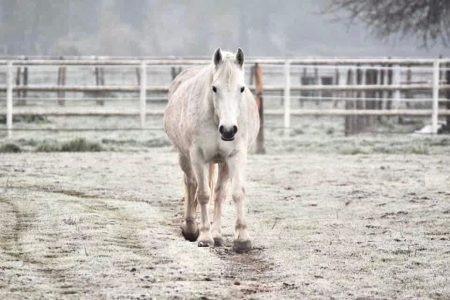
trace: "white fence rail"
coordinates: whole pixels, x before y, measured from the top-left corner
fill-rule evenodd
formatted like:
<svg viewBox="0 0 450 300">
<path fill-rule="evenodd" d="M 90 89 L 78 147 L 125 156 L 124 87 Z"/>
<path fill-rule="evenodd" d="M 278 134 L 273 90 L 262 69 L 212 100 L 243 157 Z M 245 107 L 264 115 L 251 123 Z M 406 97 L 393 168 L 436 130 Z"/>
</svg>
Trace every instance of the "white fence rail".
<svg viewBox="0 0 450 300">
<path fill-rule="evenodd" d="M 257 58 L 246 61 L 249 66 L 255 63 L 261 64 L 269 76 L 265 76 L 264 94 L 269 100 L 273 93 L 282 95 L 283 109 L 266 109 L 264 113 L 270 115 L 282 115 L 284 128 L 291 129 L 291 116 L 307 115 L 366 116 L 431 116 L 432 132 L 437 133 L 439 116 L 450 116 L 449 104 L 445 109 L 439 109 L 439 104 L 450 101 L 449 99 L 440 98 L 440 91 L 450 90 L 450 83 L 441 81 L 441 73 L 450 71 L 450 59 L 288 59 Z M 158 66 L 188 66 L 208 63 L 208 59 L 141 59 L 83 58 L 71 59 L 33 58 L 21 59 L 13 58 L 0 60 L 0 67 L 6 67 L 6 77 L 5 84 L 0 86 L 0 91 L 6 94 L 6 126 L 9 138 L 13 133 L 13 115 L 93 116 L 98 115 L 123 116 L 140 116 L 140 126 L 144 129 L 147 115 L 162 114 L 162 110 L 147 110 L 148 99 L 165 99 L 161 96 L 148 98 L 148 94 L 167 93 L 169 80 L 163 84 L 149 85 L 148 68 Z M 135 84 L 124 83 L 111 85 L 67 85 L 33 84 L 21 85 L 14 82 L 14 69 L 22 67 L 44 67 L 47 66 L 61 67 L 65 66 L 80 67 L 95 67 L 136 68 L 139 81 Z M 14 92 L 51 93 L 55 92 L 92 93 L 106 92 L 139 94 L 139 105 L 125 110 L 112 107 L 91 107 L 87 108 L 59 107 L 14 106 Z M 392 107 L 377 109 L 307 108 L 292 108 L 292 99 L 297 96 L 304 100 L 357 101 L 386 101 L 385 93 L 392 93 L 389 100 L 396 104 Z M 294 75 L 302 74 L 300 68 L 314 68 L 316 73 L 318 69 L 335 69 L 337 81 L 330 85 L 322 84 L 321 77 L 312 84 L 292 84 Z M 431 75 L 431 82 L 425 74 L 423 82 L 401 83 L 400 73 L 407 70 Z M 431 109 L 399 108 L 398 102 L 431 102 Z M 422 91 L 432 94 L 429 98 L 402 98 L 401 93 L 407 93 L 413 91 Z M 300 95 L 313 92 L 357 93 L 352 95 L 326 97 L 322 93 L 317 96 Z M 365 77 L 368 70 L 375 70 L 378 78 L 375 84 L 368 84 Z M 283 76 L 281 82 L 272 82 L 271 78 L 279 73 Z M 383 97 L 370 97 L 365 94 L 371 92 L 381 93 Z M 348 70 L 347 83 L 342 80 L 344 70 Z M 93 100 L 113 100 L 108 97 L 92 97 Z M 392 81 L 388 83 L 388 72 L 392 72 Z M 380 76 L 386 76 L 383 83 Z M 64 97 L 68 101 L 74 98 Z M 278 68 L 278 72 L 271 69 Z M 255 89 L 251 83 L 250 88 Z M 296 91 L 299 95 L 293 95 Z"/>
</svg>

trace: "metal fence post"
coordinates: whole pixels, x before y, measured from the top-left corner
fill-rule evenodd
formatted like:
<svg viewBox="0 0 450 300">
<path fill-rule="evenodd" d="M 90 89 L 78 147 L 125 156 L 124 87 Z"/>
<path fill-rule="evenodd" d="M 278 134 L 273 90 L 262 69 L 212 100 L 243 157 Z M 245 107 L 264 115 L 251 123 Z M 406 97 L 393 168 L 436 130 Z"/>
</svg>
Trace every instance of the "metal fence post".
<svg viewBox="0 0 450 300">
<path fill-rule="evenodd" d="M 145 128 L 146 114 L 146 98 L 147 78 L 146 63 L 144 60 L 141 64 L 140 71 L 140 120 L 141 128 Z"/>
<path fill-rule="evenodd" d="M 400 66 L 398 65 L 394 65 L 393 70 L 393 84 L 398 87 L 399 86 L 401 85 L 401 79 Z M 400 99 L 401 98 L 400 93 L 400 89 L 396 88 L 394 91 L 393 98 L 393 103 L 392 108 L 395 109 L 399 109 Z"/>
<path fill-rule="evenodd" d="M 12 62 L 8 62 L 7 67 L 7 80 L 6 101 L 6 112 L 7 110 L 6 118 L 6 122 L 8 134 L 8 138 L 12 138 L 13 118 L 13 66 Z"/>
<path fill-rule="evenodd" d="M 285 133 L 288 133 L 287 132 L 290 127 L 290 104 L 291 100 L 290 93 L 291 85 L 290 70 L 290 66 L 291 62 L 287 59 L 284 64 L 284 75 L 285 79 L 284 94 L 284 123 Z"/>
<path fill-rule="evenodd" d="M 439 60 L 435 60 L 433 63 L 433 80 L 432 101 L 432 132 L 435 134 L 439 133 L 438 132 L 438 124 L 439 96 Z"/>
</svg>

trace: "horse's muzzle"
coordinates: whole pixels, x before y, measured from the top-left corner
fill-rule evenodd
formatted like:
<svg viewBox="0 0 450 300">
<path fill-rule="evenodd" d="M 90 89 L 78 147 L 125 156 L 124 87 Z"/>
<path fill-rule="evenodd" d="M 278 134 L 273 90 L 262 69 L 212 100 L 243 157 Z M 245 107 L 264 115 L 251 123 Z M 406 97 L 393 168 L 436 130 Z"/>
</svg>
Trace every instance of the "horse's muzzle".
<svg viewBox="0 0 450 300">
<path fill-rule="evenodd" d="M 219 132 L 221 135 L 221 139 L 225 141 L 233 141 L 238 130 L 238 127 L 234 125 L 230 127 L 229 127 L 221 125 L 219 127 Z"/>
</svg>

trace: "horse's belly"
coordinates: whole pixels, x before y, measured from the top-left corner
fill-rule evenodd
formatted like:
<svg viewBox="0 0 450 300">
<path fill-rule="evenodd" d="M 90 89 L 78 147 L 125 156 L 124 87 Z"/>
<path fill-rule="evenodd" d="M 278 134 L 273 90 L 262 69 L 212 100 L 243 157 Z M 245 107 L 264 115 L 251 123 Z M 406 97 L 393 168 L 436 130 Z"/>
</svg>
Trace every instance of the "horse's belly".
<svg viewBox="0 0 450 300">
<path fill-rule="evenodd" d="M 169 139 L 174 146 L 184 155 L 188 155 L 189 150 L 191 145 L 192 137 L 192 132 L 189 131 L 190 127 L 183 118 L 182 109 L 181 111 L 182 106 L 179 99 L 176 98 L 172 100 L 166 108 L 164 116 L 164 125 L 166 133 Z"/>
</svg>

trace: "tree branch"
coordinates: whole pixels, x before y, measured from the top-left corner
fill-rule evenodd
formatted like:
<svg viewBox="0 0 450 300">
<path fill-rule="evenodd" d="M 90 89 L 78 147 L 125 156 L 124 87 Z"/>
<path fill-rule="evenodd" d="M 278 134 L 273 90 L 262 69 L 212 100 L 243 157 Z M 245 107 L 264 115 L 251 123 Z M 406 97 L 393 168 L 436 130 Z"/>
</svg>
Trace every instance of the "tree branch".
<svg viewBox="0 0 450 300">
<path fill-rule="evenodd" d="M 359 21 L 363 23 L 369 28 L 370 32 L 381 38 L 387 38 L 397 34 L 402 37 L 413 36 L 421 40 L 422 46 L 427 47 L 432 43 L 440 42 L 445 45 L 448 45 L 450 38 L 450 0 L 345 0 L 330 0 L 329 4 L 323 11 L 324 14 L 335 14 L 341 11 L 347 13 L 345 18 L 348 22 Z"/>
</svg>

